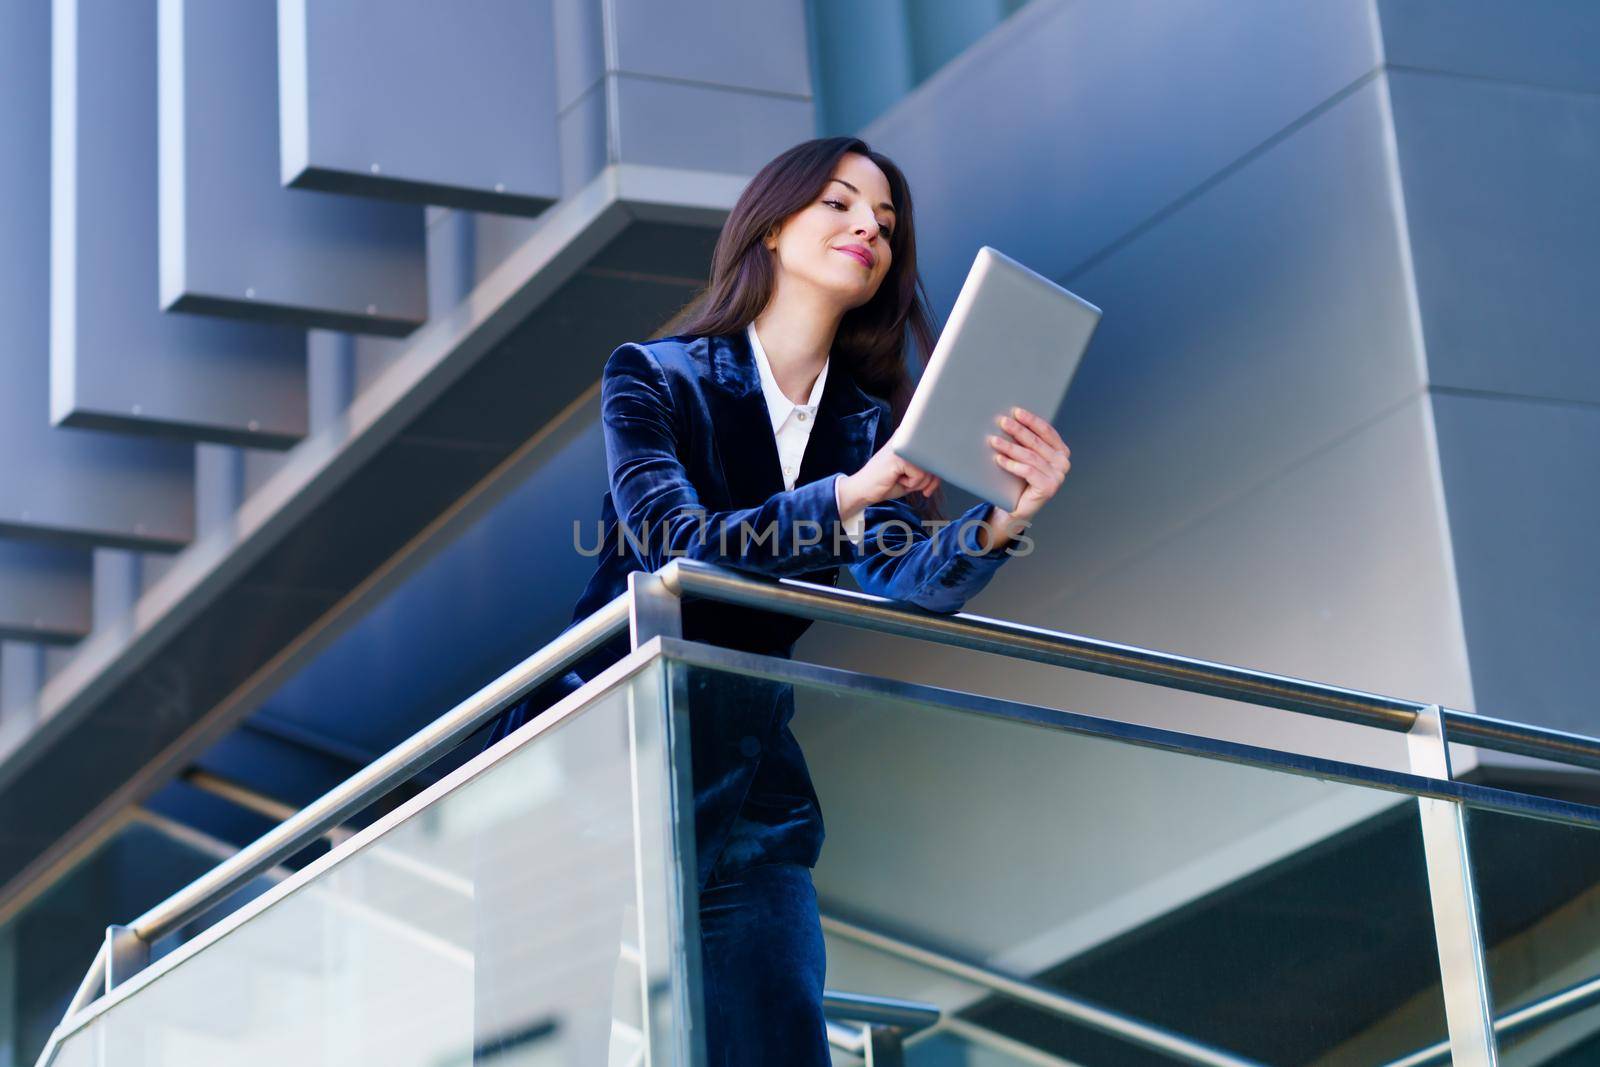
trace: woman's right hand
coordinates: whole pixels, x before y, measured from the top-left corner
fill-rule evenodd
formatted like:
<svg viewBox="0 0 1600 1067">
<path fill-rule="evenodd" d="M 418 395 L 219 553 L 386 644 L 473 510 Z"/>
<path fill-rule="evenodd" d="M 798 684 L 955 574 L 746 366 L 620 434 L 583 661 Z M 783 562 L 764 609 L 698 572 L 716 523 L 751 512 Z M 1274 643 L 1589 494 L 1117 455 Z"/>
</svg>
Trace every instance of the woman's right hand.
<svg viewBox="0 0 1600 1067">
<path fill-rule="evenodd" d="M 840 516 L 848 518 L 871 504 L 901 496 L 909 492 L 920 492 L 929 497 L 940 485 L 939 478 L 895 454 L 892 440 L 881 448 L 855 473 L 844 477 L 839 487 Z"/>
</svg>

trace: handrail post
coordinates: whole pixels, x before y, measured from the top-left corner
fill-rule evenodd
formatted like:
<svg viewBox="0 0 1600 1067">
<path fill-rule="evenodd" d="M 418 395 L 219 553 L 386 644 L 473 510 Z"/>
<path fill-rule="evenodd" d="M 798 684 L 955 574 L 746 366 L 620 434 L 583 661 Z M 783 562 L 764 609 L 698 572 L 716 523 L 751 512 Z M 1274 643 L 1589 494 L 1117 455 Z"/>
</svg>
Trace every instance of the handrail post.
<svg viewBox="0 0 1600 1067">
<path fill-rule="evenodd" d="M 1494 1067 L 1498 1064 L 1493 1015 L 1475 886 L 1467 837 L 1466 810 L 1461 803 L 1441 799 L 1417 797 L 1452 1061 L 1458 1067 Z M 1407 736 L 1411 771 L 1443 781 L 1451 778 L 1450 758 L 1442 713 L 1438 704 L 1423 707 Z"/>
<path fill-rule="evenodd" d="M 676 567 L 674 562 L 658 572 L 633 571 L 627 575 L 630 645 L 634 650 L 658 636 L 676 638 L 682 638 L 682 604 L 680 596 L 674 591 Z"/>
<path fill-rule="evenodd" d="M 150 946 L 133 927 L 120 925 L 107 926 L 105 935 L 106 961 L 104 973 L 104 992 L 109 993 L 115 988 L 143 970 L 150 962 Z"/>
<path fill-rule="evenodd" d="M 898 1028 L 878 1025 L 870 1025 L 865 1030 L 864 1067 L 904 1067 L 905 1062 L 902 1033 Z"/>
</svg>

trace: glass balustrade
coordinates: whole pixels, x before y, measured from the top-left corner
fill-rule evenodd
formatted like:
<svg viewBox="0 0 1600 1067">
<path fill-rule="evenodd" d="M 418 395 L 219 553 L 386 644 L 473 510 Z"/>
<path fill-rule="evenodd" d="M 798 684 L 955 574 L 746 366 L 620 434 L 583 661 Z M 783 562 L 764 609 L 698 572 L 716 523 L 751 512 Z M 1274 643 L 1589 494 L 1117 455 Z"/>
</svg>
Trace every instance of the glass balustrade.
<svg viewBox="0 0 1600 1067">
<path fill-rule="evenodd" d="M 102 1002 L 92 1019 L 62 1040 L 53 1062 L 60 1067 L 152 1067 L 381 1064 L 392 1067 L 579 1065 L 682 1062 L 686 1028 L 675 1025 L 688 1001 L 690 962 L 675 937 L 674 789 L 659 665 L 654 665 L 558 719 L 554 711 L 406 805 L 343 850 L 320 861 Z"/>
<path fill-rule="evenodd" d="M 1336 765 L 1306 766 L 1324 777 L 1265 766 L 1277 756 L 1113 723 L 769 661 L 765 670 L 716 668 L 713 662 L 756 664 L 757 659 L 707 650 L 703 663 L 673 665 L 690 697 L 720 708 L 771 708 L 784 684 L 794 685 L 793 731 L 804 750 L 825 816 L 828 837 L 815 875 L 827 935 L 829 987 L 937 1003 L 955 1020 L 909 1041 L 907 1063 L 920 1065 L 1028 1063 L 1008 1046 L 1082 1065 L 1167 1065 L 1182 1061 L 924 965 L 899 944 L 999 971 L 1185 1041 L 1264 1064 L 1379 1064 L 1446 1035 L 1428 883 L 1414 798 L 1336 777 Z"/>
<path fill-rule="evenodd" d="M 1600 882 L 1600 829 L 1469 807 L 1468 835 L 1478 891 L 1488 974 L 1496 1018 L 1512 1019 L 1532 1008 L 1538 1014 L 1500 1037 L 1501 1065 L 1520 1067 L 1579 1067 L 1600 1062 Z"/>
<path fill-rule="evenodd" d="M 81 916 L 118 917 L 134 916 L 202 875 L 227 855 L 228 846 L 146 811 L 140 811 L 43 894 L 0 925 L 0 1067 L 34 1063 L 78 985 L 85 963 L 97 950 L 96 930 L 86 928 Z M 272 886 L 271 879 L 261 877 L 226 902 L 236 908 Z M 179 931 L 152 947 L 158 957 L 180 944 L 186 931 Z"/>
<path fill-rule="evenodd" d="M 822 904 L 830 989 L 937 1004 L 942 1022 L 909 1038 L 905 1062 L 922 1067 L 1057 1063 L 1142 1067 L 1187 1062 L 1290 1065 L 1382 1065 L 1447 1039 L 1435 928 L 1413 780 L 1385 772 L 692 644 L 675 642 L 599 695 L 563 704 L 68 1023 L 54 1059 L 56 1067 L 213 1064 L 693 1064 L 698 971 L 691 819 L 689 758 L 756 761 L 798 738 L 822 804 L 828 839 L 814 877 Z M 1600 863 L 1591 830 L 1487 810 L 1471 812 L 1471 846 L 1480 857 L 1484 922 L 1498 1003 L 1515 1005 L 1600 971 L 1593 896 Z M 1562 1049 L 1584 1046 L 1593 1013 L 1566 1018 Z M 1531 894 L 1526 876 L 1561 858 L 1561 882 Z M 767 781 L 768 804 L 799 800 L 782 781 Z M 1556 1052 L 1514 1062 L 1567 1064 Z"/>
</svg>

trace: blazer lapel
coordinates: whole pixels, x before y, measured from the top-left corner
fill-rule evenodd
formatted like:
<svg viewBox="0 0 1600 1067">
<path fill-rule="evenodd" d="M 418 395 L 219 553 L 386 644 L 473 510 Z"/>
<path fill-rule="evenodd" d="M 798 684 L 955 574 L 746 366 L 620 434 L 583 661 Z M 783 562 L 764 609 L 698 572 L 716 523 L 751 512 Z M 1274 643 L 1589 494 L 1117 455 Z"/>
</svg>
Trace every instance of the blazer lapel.
<svg viewBox="0 0 1600 1067">
<path fill-rule="evenodd" d="M 814 426 L 806 446 L 796 484 L 805 484 L 837 472 L 854 473 L 870 458 L 881 410 L 856 384 L 842 360 L 830 359 L 828 373 Z"/>
<path fill-rule="evenodd" d="M 736 334 L 708 338 L 712 388 L 707 391 L 718 451 L 732 506 L 751 506 L 784 489 L 781 465 L 755 359 L 743 331 Z M 853 473 L 870 458 L 880 413 L 878 405 L 857 386 L 841 360 L 831 360 L 815 423 L 795 483 L 800 486 L 837 472 Z"/>
<path fill-rule="evenodd" d="M 708 337 L 711 381 L 707 394 L 714 435 L 731 506 L 748 507 L 765 500 L 784 488 L 780 461 L 754 357 L 746 338 L 741 334 Z"/>
</svg>

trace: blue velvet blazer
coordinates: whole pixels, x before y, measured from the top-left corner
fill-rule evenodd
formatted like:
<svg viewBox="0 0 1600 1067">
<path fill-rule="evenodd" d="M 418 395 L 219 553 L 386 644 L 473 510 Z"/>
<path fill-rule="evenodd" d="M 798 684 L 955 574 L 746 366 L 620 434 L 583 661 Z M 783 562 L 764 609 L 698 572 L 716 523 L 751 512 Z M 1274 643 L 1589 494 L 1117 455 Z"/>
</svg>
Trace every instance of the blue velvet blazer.
<svg viewBox="0 0 1600 1067">
<path fill-rule="evenodd" d="M 847 566 L 863 591 L 950 614 L 985 586 L 1009 554 L 1004 548 L 982 553 L 978 539 L 988 505 L 979 503 L 941 528 L 927 529 L 904 499 L 888 500 L 866 508 L 863 545 L 853 545 L 840 528 L 834 479 L 857 470 L 889 439 L 889 405 L 859 389 L 841 362 L 832 362 L 794 489 L 787 491 L 753 352 L 743 331 L 728 336 L 677 336 L 617 347 L 603 369 L 601 404 L 610 485 L 601 503 L 603 538 L 595 572 L 572 612 L 574 623 L 625 591 L 629 572 L 657 570 L 677 555 L 755 574 L 834 585 L 840 565 Z M 696 797 L 696 830 L 702 886 L 713 870 L 785 859 L 814 865 L 821 842 L 820 814 L 803 758 L 787 725 L 793 712 L 792 690 L 787 685 L 709 679 L 691 693 L 691 748 Z M 689 600 L 683 611 L 684 638 L 786 658 L 809 621 L 741 607 Z M 501 717 L 491 743 L 626 654 L 625 634 Z"/>
</svg>

